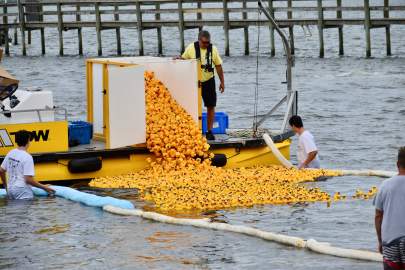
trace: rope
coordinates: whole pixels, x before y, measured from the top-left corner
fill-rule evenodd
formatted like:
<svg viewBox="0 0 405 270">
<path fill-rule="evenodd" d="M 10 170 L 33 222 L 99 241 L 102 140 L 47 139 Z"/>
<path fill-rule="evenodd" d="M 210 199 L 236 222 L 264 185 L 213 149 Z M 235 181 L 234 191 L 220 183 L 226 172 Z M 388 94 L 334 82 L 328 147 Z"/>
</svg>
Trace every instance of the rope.
<svg viewBox="0 0 405 270">
<path fill-rule="evenodd" d="M 254 99 L 254 107 L 253 128 L 253 137 L 257 137 L 257 132 L 258 126 L 257 128 L 258 112 L 258 102 L 259 82 L 259 61 L 260 41 L 260 31 L 261 27 L 260 22 L 260 18 L 261 12 L 259 8 L 258 7 L 257 18 L 257 40 L 256 61 L 256 75 Z"/>
</svg>

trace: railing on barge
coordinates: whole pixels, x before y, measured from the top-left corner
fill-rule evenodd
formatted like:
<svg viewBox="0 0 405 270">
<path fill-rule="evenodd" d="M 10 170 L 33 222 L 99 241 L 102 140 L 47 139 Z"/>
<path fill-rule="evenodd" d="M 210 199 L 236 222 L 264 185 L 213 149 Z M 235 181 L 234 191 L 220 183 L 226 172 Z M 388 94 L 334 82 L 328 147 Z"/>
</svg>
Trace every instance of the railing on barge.
<svg viewBox="0 0 405 270">
<path fill-rule="evenodd" d="M 117 54 L 121 55 L 121 28 L 136 28 L 138 33 L 138 46 L 140 55 L 144 54 L 143 30 L 157 29 L 158 54 L 163 54 L 162 27 L 177 27 L 179 31 L 180 51 L 185 49 L 184 34 L 185 30 L 212 26 L 223 27 L 225 40 L 225 56 L 230 54 L 230 45 L 229 30 L 244 28 L 244 36 L 245 54 L 249 54 L 249 26 L 258 26 L 257 14 L 258 10 L 256 0 L 151 0 L 144 1 L 136 0 L 4 0 L 0 4 L 0 29 L 8 39 L 10 28 L 15 30 L 14 43 L 17 43 L 17 28 L 21 32 L 22 54 L 27 55 L 26 36 L 28 32 L 28 44 L 31 44 L 31 31 L 39 29 L 41 36 L 41 51 L 45 55 L 45 28 L 58 28 L 59 54 L 64 55 L 63 38 L 63 31 L 76 30 L 78 34 L 78 53 L 83 54 L 82 29 L 87 27 L 96 29 L 98 55 L 102 55 L 102 41 L 101 34 L 102 30 L 112 29 L 116 31 Z M 366 56 L 371 57 L 371 28 L 385 28 L 386 34 L 386 54 L 391 56 L 391 44 L 390 25 L 405 25 L 405 5 L 390 5 L 389 0 L 377 0 L 378 5 L 370 5 L 370 0 L 356 0 L 351 2 L 359 6 L 342 6 L 342 0 L 267 0 L 268 9 L 280 27 L 288 28 L 290 45 L 294 55 L 294 26 L 317 26 L 319 34 L 319 56 L 324 57 L 324 43 L 323 30 L 329 28 L 338 28 L 339 52 L 340 56 L 344 54 L 343 27 L 347 25 L 364 25 L 366 45 Z M 271 55 L 275 56 L 275 48 L 274 29 L 264 17 L 259 24 L 269 26 Z M 5 54 L 9 55 L 9 44 L 5 41 Z M 394 17 L 390 16 L 390 12 L 400 14 Z"/>
</svg>

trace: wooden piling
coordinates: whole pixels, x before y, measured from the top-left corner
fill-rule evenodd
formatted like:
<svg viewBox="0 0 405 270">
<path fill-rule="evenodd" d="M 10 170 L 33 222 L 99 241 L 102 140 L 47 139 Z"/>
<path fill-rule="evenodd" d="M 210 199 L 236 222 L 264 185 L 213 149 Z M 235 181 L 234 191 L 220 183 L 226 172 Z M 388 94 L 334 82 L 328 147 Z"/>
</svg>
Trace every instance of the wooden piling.
<svg viewBox="0 0 405 270">
<path fill-rule="evenodd" d="M 27 41 L 28 45 L 31 45 L 32 37 L 32 32 L 31 31 L 33 30 L 30 29 L 26 32 L 28 32 Z"/>
<path fill-rule="evenodd" d="M 162 27 L 158 26 L 156 29 L 157 29 L 157 33 L 158 47 L 158 54 L 161 55 L 163 54 L 162 34 Z M 155 12 L 155 19 L 156 21 L 160 21 L 161 17 L 159 12 L 157 12 L 156 14 Z M 160 10 L 160 3 L 156 3 L 155 5 L 155 9 L 158 11 Z"/>
<path fill-rule="evenodd" d="M 96 27 L 97 44 L 97 48 L 98 54 L 100 57 L 102 54 L 102 44 L 101 29 L 102 31 L 101 25 L 101 21 L 100 6 L 99 2 L 96 2 L 95 5 L 95 9 Z"/>
<path fill-rule="evenodd" d="M 324 18 L 323 11 L 322 0 L 317 0 L 318 18 L 318 23 L 319 41 L 319 56 L 320 58 L 324 58 L 324 37 L 323 33 L 324 25 Z"/>
<path fill-rule="evenodd" d="M 291 54 L 294 55 L 295 53 L 294 36 L 293 26 L 290 26 L 289 29 L 289 37 L 291 50 Z M 292 19 L 292 12 L 290 9 L 287 13 L 287 15 L 288 19 Z M 289 9 L 293 8 L 292 7 L 292 0 L 288 0 L 287 3 Z"/>
<path fill-rule="evenodd" d="M 44 28 L 40 28 L 40 32 L 41 44 L 41 54 L 44 55 L 45 55 L 46 51 L 45 42 L 45 30 Z"/>
<path fill-rule="evenodd" d="M 364 10 L 365 14 L 364 23 L 365 32 L 366 40 L 366 56 L 367 58 L 371 57 L 371 35 L 370 31 L 371 27 L 370 16 L 370 11 L 369 0 L 364 0 Z"/>
<path fill-rule="evenodd" d="M 197 20 L 200 21 L 202 20 L 202 14 L 201 12 L 197 12 Z M 201 0 L 197 0 L 197 8 L 200 9 L 202 8 L 202 4 Z M 198 25 L 200 26 L 198 26 L 199 32 L 202 31 L 202 26 Z"/>
<path fill-rule="evenodd" d="M 390 29 L 390 25 L 388 25 L 385 27 L 386 35 L 386 52 L 387 56 L 391 56 L 391 40 Z M 389 17 L 389 0 L 384 0 L 384 18 L 388 19 Z"/>
<path fill-rule="evenodd" d="M 178 0 L 178 19 L 179 27 L 178 25 L 179 31 L 180 49 L 180 53 L 183 53 L 185 49 L 184 30 L 184 16 L 183 9 L 182 0 Z"/>
<path fill-rule="evenodd" d="M 117 52 L 117 55 L 121 55 L 122 54 L 121 41 L 121 34 L 120 27 L 116 27 L 115 29 L 116 33 Z M 118 4 L 114 4 L 114 21 L 119 21 L 119 8 Z"/>
<path fill-rule="evenodd" d="M 343 26 L 339 26 L 338 29 L 339 47 L 339 55 L 342 56 L 344 55 L 344 49 L 343 32 Z M 342 18 L 342 0 L 337 0 L 337 10 L 336 17 L 341 20 Z"/>
<path fill-rule="evenodd" d="M 5 39 L 5 45 L 4 43 L 5 49 L 5 53 L 8 57 L 10 55 L 9 48 L 9 30 L 7 26 L 8 26 L 8 16 L 3 16 L 3 23 L 5 26 L 6 27 L 4 31 Z M 3 8 L 3 14 L 6 15 L 8 13 L 7 6 L 8 5 L 4 5 Z"/>
<path fill-rule="evenodd" d="M 224 27 L 225 45 L 225 56 L 229 56 L 230 55 L 230 51 L 229 32 L 229 16 L 228 5 L 227 0 L 223 0 L 223 11 Z"/>
<path fill-rule="evenodd" d="M 248 26 L 245 26 L 244 29 L 244 47 L 245 51 L 244 53 L 245 55 L 249 55 L 249 33 Z M 243 12 L 242 15 L 243 20 L 246 21 L 248 19 L 248 15 L 247 12 Z M 242 8 L 245 9 L 247 8 L 247 4 L 246 0 L 244 0 L 242 4 Z"/>
<path fill-rule="evenodd" d="M 26 51 L 25 34 L 25 17 L 24 8 L 21 2 L 21 0 L 18 0 L 18 4 L 19 20 L 20 29 L 22 42 L 22 55 L 25 56 L 26 56 Z"/>
<path fill-rule="evenodd" d="M 270 23 L 270 43 L 271 53 L 270 53 L 273 58 L 275 55 L 275 41 L 274 28 Z M 273 7 L 273 0 L 268 0 L 268 2 L 269 12 L 272 17 L 275 18 L 274 14 L 275 15 Z"/>
<path fill-rule="evenodd" d="M 63 56 L 64 52 L 63 43 L 63 18 L 61 4 L 59 1 L 56 5 L 57 5 L 57 9 L 58 25 L 59 46 L 59 55 L 62 56 Z"/>
<path fill-rule="evenodd" d="M 14 30 L 14 32 L 13 45 L 18 45 L 18 28 L 17 26 Z"/>
<path fill-rule="evenodd" d="M 77 30 L 78 38 L 78 47 L 79 55 L 83 55 L 83 48 L 82 31 L 82 27 L 79 26 Z M 79 22 L 81 21 L 81 16 L 80 11 L 81 13 L 81 9 L 80 5 L 76 5 L 76 10 L 77 12 L 76 17 L 76 21 Z"/>
<path fill-rule="evenodd" d="M 139 0 L 137 0 L 136 3 L 136 11 L 137 23 L 138 41 L 139 51 L 139 55 L 144 55 L 143 38 L 143 31 L 142 20 L 141 5 Z"/>
</svg>

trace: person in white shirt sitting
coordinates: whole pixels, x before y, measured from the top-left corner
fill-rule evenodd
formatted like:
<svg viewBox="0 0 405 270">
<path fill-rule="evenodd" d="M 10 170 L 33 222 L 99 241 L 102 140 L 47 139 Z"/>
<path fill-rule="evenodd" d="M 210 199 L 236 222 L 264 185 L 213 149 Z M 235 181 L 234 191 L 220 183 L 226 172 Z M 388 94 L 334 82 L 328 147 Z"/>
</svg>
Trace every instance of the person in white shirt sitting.
<svg viewBox="0 0 405 270">
<path fill-rule="evenodd" d="M 0 176 L 3 184 L 6 188 L 8 197 L 9 199 L 24 200 L 34 199 L 34 195 L 31 186 L 35 186 L 44 190 L 49 194 L 55 194 L 54 190 L 48 186 L 41 184 L 34 180 L 34 166 L 33 157 L 27 152 L 31 135 L 30 131 L 20 130 L 15 135 L 15 141 L 18 146 L 18 148 L 11 150 L 5 157 L 0 167 Z M 8 179 L 6 179 L 6 171 L 8 175 Z"/>
<path fill-rule="evenodd" d="M 318 149 L 316 145 L 315 140 L 312 134 L 308 131 L 304 129 L 303 122 L 300 116 L 294 115 L 289 119 L 289 123 L 293 131 L 299 136 L 298 141 L 298 149 L 297 153 L 298 163 L 298 169 L 305 168 L 320 168 L 320 164 L 318 152 Z"/>
</svg>

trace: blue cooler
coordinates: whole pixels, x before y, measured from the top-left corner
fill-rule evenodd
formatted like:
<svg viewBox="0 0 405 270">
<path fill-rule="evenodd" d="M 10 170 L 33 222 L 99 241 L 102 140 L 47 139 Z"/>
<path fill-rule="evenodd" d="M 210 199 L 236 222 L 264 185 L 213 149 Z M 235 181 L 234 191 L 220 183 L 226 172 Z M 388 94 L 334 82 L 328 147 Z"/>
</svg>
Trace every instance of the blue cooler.
<svg viewBox="0 0 405 270">
<path fill-rule="evenodd" d="M 216 112 L 215 115 L 212 132 L 215 134 L 226 134 L 226 130 L 229 126 L 229 119 L 227 114 L 223 112 Z M 202 115 L 202 132 L 205 133 L 207 132 L 207 114 L 205 111 Z"/>
<path fill-rule="evenodd" d="M 93 132 L 93 128 L 92 124 L 84 121 L 71 121 L 73 122 L 69 122 L 68 129 L 69 146 L 74 146 L 84 144 L 90 144 L 90 142 L 92 138 Z"/>
</svg>

